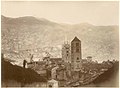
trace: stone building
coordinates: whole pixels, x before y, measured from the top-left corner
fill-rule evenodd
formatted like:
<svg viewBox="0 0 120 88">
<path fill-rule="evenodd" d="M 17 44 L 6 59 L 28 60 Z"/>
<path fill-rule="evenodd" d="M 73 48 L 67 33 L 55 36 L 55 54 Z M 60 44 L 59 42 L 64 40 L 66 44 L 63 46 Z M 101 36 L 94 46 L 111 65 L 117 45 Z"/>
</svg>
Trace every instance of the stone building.
<svg viewBox="0 0 120 88">
<path fill-rule="evenodd" d="M 49 64 L 49 67 L 54 67 L 58 65 L 58 63 L 62 63 L 62 58 L 56 58 L 44 57 L 43 60 L 48 66 Z"/>
<path fill-rule="evenodd" d="M 57 75 L 56 70 L 60 67 L 57 66 L 55 67 L 51 70 L 51 78 L 56 80 L 57 79 Z"/>
<path fill-rule="evenodd" d="M 71 62 L 72 70 L 75 71 L 80 71 L 82 65 L 81 62 L 82 58 L 81 49 L 81 42 L 76 36 L 71 42 Z"/>
<path fill-rule="evenodd" d="M 47 88 L 58 88 L 59 86 L 58 85 L 58 81 L 53 79 L 52 79 L 48 81 L 48 85 Z"/>
<path fill-rule="evenodd" d="M 71 63 L 71 55 L 70 52 L 71 54 L 70 49 L 70 44 L 67 43 L 69 42 L 65 43 L 64 43 L 62 47 L 62 59 L 64 62 Z"/>
<path fill-rule="evenodd" d="M 58 80 L 59 81 L 68 79 L 66 77 L 66 70 L 65 66 L 64 66 L 60 64 L 57 65 L 59 66 L 54 67 L 51 72 L 52 79 Z"/>
</svg>

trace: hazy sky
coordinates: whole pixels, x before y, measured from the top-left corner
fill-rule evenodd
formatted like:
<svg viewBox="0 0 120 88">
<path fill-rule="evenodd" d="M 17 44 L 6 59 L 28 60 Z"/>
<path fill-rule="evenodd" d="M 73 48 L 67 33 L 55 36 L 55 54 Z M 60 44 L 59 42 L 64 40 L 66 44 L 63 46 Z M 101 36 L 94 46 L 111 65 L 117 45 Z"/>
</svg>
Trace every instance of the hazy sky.
<svg viewBox="0 0 120 88">
<path fill-rule="evenodd" d="M 67 2 L 63 1 L 59 2 L 58 1 L 54 2 L 53 1 L 45 2 L 41 1 L 43 2 L 37 1 L 39 2 L 27 1 L 15 2 L 15 1 L 13 2 L 3 2 L 1 3 L 2 7 L 2 15 L 10 17 L 16 17 L 29 16 L 33 16 L 41 18 L 45 18 L 52 21 L 60 23 L 68 23 L 73 24 L 86 22 L 89 23 L 96 25 L 118 25 L 119 23 L 119 6 L 118 2 L 111 1 L 91 2 L 93 1 L 88 2 L 76 1 Z"/>
</svg>

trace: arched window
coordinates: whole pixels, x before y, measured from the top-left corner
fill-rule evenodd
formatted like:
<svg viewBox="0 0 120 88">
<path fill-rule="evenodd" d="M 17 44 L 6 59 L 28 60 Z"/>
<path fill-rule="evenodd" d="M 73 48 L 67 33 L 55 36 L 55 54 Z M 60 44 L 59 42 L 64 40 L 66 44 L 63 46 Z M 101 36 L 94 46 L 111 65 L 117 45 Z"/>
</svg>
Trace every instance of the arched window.
<svg viewBox="0 0 120 88">
<path fill-rule="evenodd" d="M 78 56 L 77 59 L 78 60 L 79 60 Z"/>
<path fill-rule="evenodd" d="M 66 53 L 69 53 L 69 51 L 66 51 Z"/>
<path fill-rule="evenodd" d="M 68 54 L 67 55 L 68 57 Z"/>
</svg>

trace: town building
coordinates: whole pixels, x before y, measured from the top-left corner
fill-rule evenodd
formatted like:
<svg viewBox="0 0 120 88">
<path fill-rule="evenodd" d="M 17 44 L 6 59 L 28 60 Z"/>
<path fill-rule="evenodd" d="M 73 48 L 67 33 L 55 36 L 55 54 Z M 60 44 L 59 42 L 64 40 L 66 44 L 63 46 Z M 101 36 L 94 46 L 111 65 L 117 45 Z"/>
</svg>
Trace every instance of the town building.
<svg viewBox="0 0 120 88">
<path fill-rule="evenodd" d="M 57 81 L 53 79 L 52 79 L 48 81 L 48 85 L 47 88 L 58 88 L 59 86 L 58 85 L 58 81 Z"/>
<path fill-rule="evenodd" d="M 41 61 L 34 61 L 32 62 L 27 63 L 27 67 L 32 69 L 36 71 L 37 73 L 41 75 L 46 76 L 46 72 L 47 74 L 46 70 L 45 65 L 46 67 L 45 62 Z"/>
<path fill-rule="evenodd" d="M 52 67 L 51 73 L 52 79 L 58 80 L 59 81 L 68 79 L 66 77 L 66 67 L 60 63 L 59 62 L 58 66 L 54 67 L 53 69 Z"/>
<path fill-rule="evenodd" d="M 62 58 L 56 58 L 44 57 L 43 60 L 48 66 L 49 64 L 49 67 L 54 67 L 58 65 L 58 63 L 62 63 Z"/>
</svg>

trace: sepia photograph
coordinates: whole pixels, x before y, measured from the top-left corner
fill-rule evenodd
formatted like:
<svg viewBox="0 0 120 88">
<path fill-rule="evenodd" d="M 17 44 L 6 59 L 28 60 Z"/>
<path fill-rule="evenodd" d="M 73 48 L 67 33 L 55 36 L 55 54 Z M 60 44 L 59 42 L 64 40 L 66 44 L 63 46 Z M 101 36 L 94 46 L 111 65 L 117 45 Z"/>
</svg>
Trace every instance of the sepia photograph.
<svg viewBox="0 0 120 88">
<path fill-rule="evenodd" d="M 112 87 L 119 88 L 119 1 L 31 1 L 27 1 L 1 1 L 1 87 L 5 88 L 14 87 L 20 88 L 23 87 L 53 88 L 57 88 L 61 87 L 65 88 L 67 87 L 71 88 L 78 87 L 100 87 L 104 88 L 105 87 L 109 88 Z"/>
</svg>

